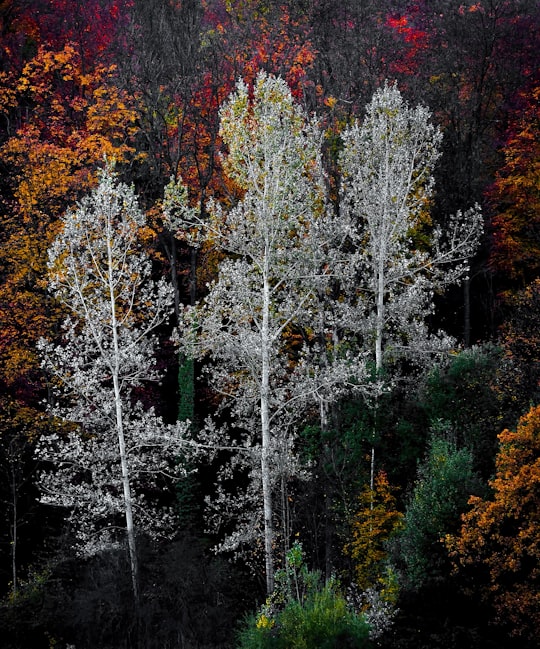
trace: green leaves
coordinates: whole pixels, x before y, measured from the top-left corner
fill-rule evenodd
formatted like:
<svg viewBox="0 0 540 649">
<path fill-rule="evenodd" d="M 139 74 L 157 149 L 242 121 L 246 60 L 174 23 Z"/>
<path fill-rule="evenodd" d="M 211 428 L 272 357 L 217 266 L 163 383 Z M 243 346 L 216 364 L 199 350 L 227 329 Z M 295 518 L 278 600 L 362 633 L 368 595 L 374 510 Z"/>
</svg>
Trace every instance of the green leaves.
<svg viewBox="0 0 540 649">
<path fill-rule="evenodd" d="M 458 449 L 451 441 L 440 436 L 440 432 L 432 437 L 426 458 L 418 470 L 418 478 L 404 517 L 404 529 L 398 540 L 398 544 L 404 565 L 405 583 L 413 590 L 442 579 L 448 571 L 448 561 L 444 545 L 444 537 L 458 528 L 461 513 L 465 511 L 470 494 L 479 491 L 480 483 L 473 470 L 471 453 L 466 448 Z"/>
</svg>

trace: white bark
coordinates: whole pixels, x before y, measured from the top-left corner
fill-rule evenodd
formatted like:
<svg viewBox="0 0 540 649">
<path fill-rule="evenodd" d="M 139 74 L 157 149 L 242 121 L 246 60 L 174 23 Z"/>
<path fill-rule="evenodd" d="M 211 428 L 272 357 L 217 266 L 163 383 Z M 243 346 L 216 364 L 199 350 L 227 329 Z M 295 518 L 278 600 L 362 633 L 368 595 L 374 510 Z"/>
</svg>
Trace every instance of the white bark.
<svg viewBox="0 0 540 649">
<path fill-rule="evenodd" d="M 226 211 L 216 204 L 210 206 L 212 221 L 206 225 L 208 239 L 232 257 L 220 262 L 219 277 L 192 318 L 199 328 L 197 349 L 211 356 L 211 384 L 226 398 L 237 426 L 249 432 L 251 448 L 258 449 L 260 462 L 259 485 L 262 501 L 259 506 L 263 521 L 267 591 L 273 591 L 275 538 L 273 498 L 281 483 L 280 466 L 292 468 L 291 457 L 282 462 L 280 448 L 291 448 L 286 439 L 291 421 L 297 416 L 292 405 L 298 397 L 295 393 L 284 335 L 304 315 L 314 299 L 316 279 L 323 273 L 320 254 L 312 231 L 325 214 L 325 191 L 320 160 L 320 133 L 295 104 L 284 81 L 260 73 L 255 83 L 253 101 L 246 86 L 241 81 L 221 111 L 221 135 L 229 149 L 223 165 L 243 195 L 238 204 Z M 243 531 L 234 538 L 247 538 Z M 186 331 L 193 325 L 188 321 Z"/>
<path fill-rule="evenodd" d="M 102 174 L 99 185 L 75 210 L 65 215 L 63 231 L 50 249 L 50 288 L 70 314 L 63 323 L 64 343 L 58 346 L 42 341 L 44 365 L 55 378 L 59 400 L 55 413 L 81 426 L 84 436 L 74 433 L 62 439 L 55 435 L 42 439 L 37 449 L 37 457 L 57 464 L 56 471 L 43 473 L 40 482 L 44 501 L 72 509 L 81 549 L 89 553 L 114 542 L 118 513 L 124 517 L 134 596 L 139 597 L 134 484 L 146 472 L 156 480 L 175 469 L 170 459 L 181 444 L 181 426 L 174 432 L 168 430 L 154 414 L 132 404 L 131 390 L 145 380 L 155 379 L 152 331 L 171 313 L 172 291 L 163 283 L 154 283 L 150 277 L 150 263 L 136 238 L 146 221 L 131 189 L 117 182 L 109 167 Z M 148 515 L 152 508 L 141 500 L 143 494 L 139 488 L 137 499 L 140 503 L 138 527 L 150 531 L 153 526 Z"/>
<path fill-rule="evenodd" d="M 358 322 L 356 333 L 364 347 L 371 350 L 378 380 L 382 369 L 395 359 L 405 355 L 422 365 L 434 352 L 447 348 L 451 342 L 442 332 L 429 333 L 426 322 L 433 309 L 433 296 L 435 291 L 466 276 L 469 259 L 478 244 L 482 229 L 482 218 L 478 207 L 450 218 L 448 229 L 432 228 L 429 213 L 429 203 L 433 187 L 432 171 L 439 157 L 441 134 L 430 122 L 430 112 L 424 107 L 409 108 L 396 86 L 386 85 L 375 93 L 362 124 L 355 123 L 343 133 L 344 147 L 340 160 L 343 175 L 341 190 L 342 215 L 353 253 L 348 255 L 343 281 L 353 286 L 353 292 L 349 291 L 349 320 Z M 371 479 L 373 483 L 375 456 L 372 447 L 371 462 Z M 375 413 L 381 393 L 378 389 L 375 393 Z"/>
</svg>

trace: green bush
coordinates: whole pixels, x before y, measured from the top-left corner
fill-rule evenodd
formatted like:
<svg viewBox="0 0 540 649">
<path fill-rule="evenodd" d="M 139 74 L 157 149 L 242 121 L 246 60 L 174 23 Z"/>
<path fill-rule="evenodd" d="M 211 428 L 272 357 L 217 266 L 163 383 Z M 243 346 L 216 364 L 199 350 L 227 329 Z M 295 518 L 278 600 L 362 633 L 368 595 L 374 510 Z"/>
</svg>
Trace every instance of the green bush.
<svg viewBox="0 0 540 649">
<path fill-rule="evenodd" d="M 446 580 L 450 572 L 450 565 L 444 540 L 447 534 L 455 533 L 461 524 L 461 514 L 466 511 L 469 495 L 480 493 L 482 488 L 481 482 L 474 470 L 472 454 L 465 448 L 460 449 L 451 441 L 442 437 L 438 437 L 435 428 L 426 457 L 419 467 L 417 479 L 412 496 L 407 506 L 404 519 L 405 524 L 397 543 L 403 564 L 404 585 L 411 590 L 416 590 L 427 584 L 441 583 Z M 444 430 L 439 430 L 438 435 L 444 435 Z"/>
<path fill-rule="evenodd" d="M 238 636 L 238 649 L 362 649 L 369 646 L 369 627 L 365 621 L 364 616 L 351 609 L 340 591 L 338 580 L 332 579 L 323 584 L 320 573 L 306 570 L 305 566 L 298 561 L 298 552 L 302 550 L 300 544 L 295 544 L 289 553 L 287 567 L 276 576 L 276 591 L 257 615 L 252 615 L 247 618 Z M 291 589 L 291 581 L 294 585 Z"/>
</svg>

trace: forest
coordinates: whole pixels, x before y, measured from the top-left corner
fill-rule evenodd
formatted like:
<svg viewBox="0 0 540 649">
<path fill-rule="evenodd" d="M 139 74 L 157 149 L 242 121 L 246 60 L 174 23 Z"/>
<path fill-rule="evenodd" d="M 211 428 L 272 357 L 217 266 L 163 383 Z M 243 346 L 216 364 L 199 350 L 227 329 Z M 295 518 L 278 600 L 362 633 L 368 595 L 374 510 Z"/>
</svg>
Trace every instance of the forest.
<svg viewBox="0 0 540 649">
<path fill-rule="evenodd" d="M 540 647 L 540 286 L 540 4 L 530 0 L 0 0 L 0 644 L 7 649 L 530 649 Z"/>
</svg>

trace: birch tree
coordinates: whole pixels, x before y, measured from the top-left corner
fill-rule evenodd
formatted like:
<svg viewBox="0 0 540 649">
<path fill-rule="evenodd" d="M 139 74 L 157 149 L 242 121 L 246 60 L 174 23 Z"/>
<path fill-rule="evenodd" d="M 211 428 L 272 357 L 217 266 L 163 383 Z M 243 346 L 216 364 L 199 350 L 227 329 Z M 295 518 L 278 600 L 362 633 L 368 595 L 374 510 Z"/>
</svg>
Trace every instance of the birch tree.
<svg viewBox="0 0 540 649">
<path fill-rule="evenodd" d="M 194 315 L 199 331 L 197 349 L 210 355 L 209 376 L 211 385 L 226 398 L 236 425 L 251 434 L 247 452 L 260 457 L 260 470 L 253 469 L 252 475 L 259 479 L 262 490 L 266 579 L 269 593 L 273 590 L 274 560 L 274 515 L 273 490 L 279 478 L 279 468 L 290 449 L 288 434 L 301 400 L 291 381 L 291 346 L 287 347 L 286 335 L 312 303 L 316 278 L 323 273 L 320 248 L 317 243 L 325 216 L 325 187 L 320 158 L 320 131 L 294 102 L 288 87 L 282 79 L 259 73 L 252 92 L 242 80 L 221 109 L 221 136 L 228 150 L 222 162 L 229 177 L 243 197 L 231 208 L 226 210 L 215 202 L 210 205 L 211 220 L 206 234 L 226 256 L 219 265 L 219 275 Z"/>
<path fill-rule="evenodd" d="M 43 364 L 56 388 L 57 406 L 53 413 L 78 426 L 67 434 L 60 433 L 42 438 L 37 450 L 38 457 L 53 468 L 42 472 L 40 482 L 43 502 L 71 509 L 80 551 L 91 553 L 120 542 L 126 534 L 134 595 L 138 597 L 137 530 L 157 531 L 166 515 L 161 512 L 159 526 L 144 495 L 157 490 L 161 480 L 178 472 L 173 458 L 181 443 L 182 427 L 166 427 L 151 409 L 146 411 L 135 399 L 134 389 L 146 381 L 160 378 L 154 364 L 155 329 L 169 317 L 173 298 L 169 286 L 163 281 L 154 281 L 151 276 L 151 263 L 141 244 L 146 217 L 139 207 L 133 189 L 119 182 L 108 166 L 101 174 L 98 187 L 65 215 L 60 233 L 49 249 L 49 287 L 52 294 L 65 308 L 68 314 L 63 323 L 61 344 L 41 341 Z"/>
<path fill-rule="evenodd" d="M 433 225 L 430 220 L 429 207 L 434 185 L 432 171 L 440 155 L 441 133 L 431 122 L 429 110 L 423 106 L 409 107 L 395 85 L 386 84 L 374 93 L 362 123 L 355 121 L 343 134 L 344 147 L 340 159 L 342 173 L 341 198 L 343 224 L 347 231 L 350 251 L 342 279 L 346 287 L 350 287 L 346 319 L 359 325 L 356 330 L 364 348 L 370 350 L 377 375 L 393 360 L 404 356 L 421 363 L 433 353 L 449 347 L 450 342 L 443 332 L 432 334 L 426 324 L 434 308 L 433 299 L 435 292 L 466 277 L 468 270 L 468 261 L 477 247 L 482 230 L 482 217 L 478 205 L 450 217 L 445 228 Z"/>
</svg>

